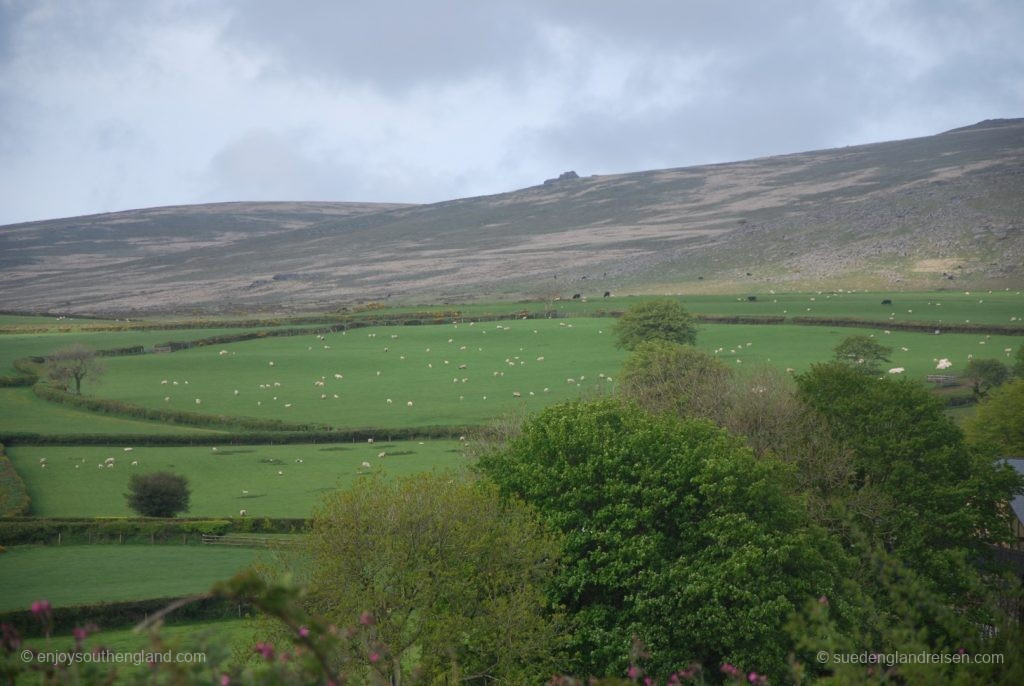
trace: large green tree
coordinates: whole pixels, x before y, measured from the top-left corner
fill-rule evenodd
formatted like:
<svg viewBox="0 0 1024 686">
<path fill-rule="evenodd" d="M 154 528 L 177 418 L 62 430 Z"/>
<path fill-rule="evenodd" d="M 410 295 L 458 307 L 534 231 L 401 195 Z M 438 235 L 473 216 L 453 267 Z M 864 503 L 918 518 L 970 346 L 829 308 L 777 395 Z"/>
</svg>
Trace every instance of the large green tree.
<svg viewBox="0 0 1024 686">
<path fill-rule="evenodd" d="M 128 483 L 129 492 L 125 494 L 128 506 L 141 516 L 156 517 L 173 517 L 182 512 L 188 512 L 191 494 L 186 476 L 167 472 L 154 472 L 145 474 L 132 474 Z"/>
<path fill-rule="evenodd" d="M 1001 454 L 1007 456 L 1024 456 L 1024 378 L 1017 379 L 994 390 L 978 405 L 974 416 L 967 421 L 966 429 L 973 442 L 992 445 Z"/>
<path fill-rule="evenodd" d="M 967 363 L 963 373 L 964 378 L 971 384 L 972 392 L 976 400 L 980 400 L 988 395 L 989 391 L 1007 381 L 1010 377 L 1010 370 L 1004 363 L 997 359 L 973 358 Z"/>
<path fill-rule="evenodd" d="M 650 652 L 649 672 L 661 676 L 696 659 L 709 667 L 729 662 L 782 676 L 792 646 L 783 626 L 789 613 L 808 598 L 827 594 L 842 606 L 837 580 L 844 555 L 824 531 L 811 523 L 799 500 L 789 493 L 789 469 L 772 459 L 757 460 L 740 441 L 704 420 L 681 421 L 668 415 L 652 415 L 635 406 L 606 400 L 557 405 L 526 421 L 521 433 L 502 447 L 481 455 L 478 466 L 507 492 L 537 507 L 565 537 L 563 566 L 552 587 L 555 599 L 572 615 L 572 661 L 565 667 L 575 674 L 622 675 L 633 636 L 639 636 Z"/>
<path fill-rule="evenodd" d="M 557 560 L 559 539 L 542 526 L 536 514 L 516 500 L 500 499 L 494 485 L 451 474 L 426 474 L 394 480 L 367 479 L 329 495 L 313 516 L 306 546 L 295 563 L 308 581 L 307 607 L 342 626 L 356 624 L 366 611 L 373 618 L 375 635 L 382 647 L 382 659 L 373 666 L 377 678 L 399 685 L 415 671 L 425 683 L 536 683 L 552 673 L 561 639 L 548 611 L 545 590 Z"/>
<path fill-rule="evenodd" d="M 618 387 L 623 396 L 652 412 L 670 412 L 683 416 L 715 419 L 722 415 L 726 398 L 723 392 L 727 385 L 733 370 L 718 359 L 692 346 L 661 340 L 646 340 L 637 344 L 621 368 Z"/>
<path fill-rule="evenodd" d="M 887 377 L 875 378 L 842 363 L 816 365 L 797 379 L 800 396 L 828 420 L 824 428 L 853 451 L 855 489 L 875 489 L 888 498 L 887 504 L 872 511 L 860 512 L 855 525 L 942 591 L 950 602 L 960 602 L 977 580 L 972 563 L 985 558 L 991 544 L 1007 540 L 1010 534 L 1006 504 L 1021 486 L 1013 470 L 986 454 L 968 449 L 962 432 L 944 413 L 942 403 L 917 381 Z"/>
<path fill-rule="evenodd" d="M 697 330 L 694 319 L 691 314 L 676 301 L 667 299 L 641 302 L 629 308 L 616 323 L 614 329 L 619 347 L 631 350 L 644 341 L 658 340 L 692 345 L 696 342 Z"/>
<path fill-rule="evenodd" d="M 890 361 L 889 356 L 892 352 L 892 348 L 878 343 L 873 337 L 862 335 L 852 335 L 843 339 L 834 349 L 834 357 L 836 361 L 843 363 L 869 374 L 875 374 L 879 372 L 881 363 Z"/>
</svg>

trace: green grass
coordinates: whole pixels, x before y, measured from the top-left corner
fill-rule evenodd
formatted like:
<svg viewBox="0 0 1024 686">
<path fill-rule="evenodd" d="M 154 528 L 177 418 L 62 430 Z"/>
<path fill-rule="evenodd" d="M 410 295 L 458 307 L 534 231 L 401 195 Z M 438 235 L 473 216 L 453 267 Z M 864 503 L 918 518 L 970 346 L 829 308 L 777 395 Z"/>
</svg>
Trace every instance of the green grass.
<svg viewBox="0 0 1024 686">
<path fill-rule="evenodd" d="M 4 591 L 0 598 L 0 610 L 25 609 L 35 600 L 47 599 L 55 606 L 75 605 L 163 597 L 175 597 L 207 590 L 214 582 L 228 577 L 257 560 L 261 552 L 254 549 L 206 546 L 85 545 L 81 546 L 16 546 L 0 556 L 0 586 Z"/>
<path fill-rule="evenodd" d="M 159 631 L 163 640 L 184 650 L 200 649 L 205 645 L 216 644 L 232 646 L 247 645 L 253 636 L 253 627 L 247 619 L 222 620 L 203 621 L 164 625 Z M 84 649 L 89 650 L 94 647 L 103 647 L 115 652 L 132 652 L 142 650 L 150 646 L 149 636 L 145 633 L 135 633 L 132 628 L 105 630 L 100 626 L 100 631 L 87 637 L 83 643 Z M 52 637 L 53 649 L 68 649 L 75 643 L 71 634 Z M 30 645 L 41 650 L 40 640 L 29 640 Z"/>
<path fill-rule="evenodd" d="M 124 495 L 130 474 L 166 470 L 187 476 L 192 492 L 189 516 L 235 517 L 244 508 L 250 517 L 307 517 L 324 493 L 379 471 L 388 475 L 402 475 L 437 469 L 459 469 L 467 463 L 457 441 L 415 441 L 386 443 L 383 436 L 371 445 L 366 443 L 326 445 L 221 446 L 216 453 L 209 447 L 138 447 L 127 453 L 120 447 L 8 447 L 8 455 L 26 485 L 32 504 L 32 514 L 47 517 L 82 516 L 128 516 Z M 116 466 L 110 469 L 97 467 L 108 457 L 116 457 Z M 41 469 L 39 459 L 46 457 L 47 467 Z M 389 453 L 386 458 L 377 458 L 381 451 Z M 364 461 L 373 465 L 369 468 L 361 467 Z M 138 461 L 138 466 L 132 467 L 130 461 Z"/>
<path fill-rule="evenodd" d="M 668 297 L 677 300 L 694 313 L 712 315 L 752 315 L 838 317 L 860 318 L 884 322 L 939 321 L 946 323 L 1007 324 L 1024 324 L 1024 298 L 1019 291 L 971 291 L 969 295 L 962 291 L 908 292 L 830 292 L 771 293 L 760 287 L 732 295 L 615 296 L 605 299 L 581 286 L 580 290 L 589 297 L 587 302 L 568 300 L 529 303 L 499 302 L 443 306 L 416 306 L 384 309 L 379 312 L 406 312 L 456 310 L 467 316 L 522 311 L 538 311 L 550 308 L 571 315 L 588 315 L 600 310 L 624 310 L 634 303 L 657 297 Z M 891 298 L 893 305 L 884 307 L 880 301 Z M 747 302 L 747 295 L 757 296 L 757 302 Z"/>
<path fill-rule="evenodd" d="M 112 434 L 155 434 L 218 433 L 214 431 L 159 423 L 128 419 L 83 411 L 59 404 L 47 402 L 35 396 L 30 388 L 0 388 L 0 432 L 34 432 L 46 434 L 76 434 L 89 433 Z"/>
<path fill-rule="evenodd" d="M 161 356 L 140 356 L 112 359 L 99 395 L 156 408 L 164 407 L 213 414 L 314 422 L 341 427 L 411 427 L 433 425 L 478 424 L 508 411 L 533 411 L 552 403 L 611 388 L 626 353 L 615 347 L 609 318 L 576 318 L 568 320 L 522 320 L 483 324 L 394 327 L 379 327 L 329 335 L 322 342 L 312 335 L 251 341 L 214 348 L 194 349 Z M 719 356 L 740 369 L 759 363 L 804 371 L 812 362 L 830 360 L 834 346 L 847 335 L 872 335 L 893 348 L 892 365 L 905 367 L 907 376 L 921 378 L 934 371 L 936 357 L 953 360 L 952 373 L 962 370 L 970 355 L 1008 359 L 1004 349 L 1020 346 L 1021 338 L 975 334 L 931 334 L 788 325 L 701 325 L 697 345 L 708 352 L 721 348 Z"/>
<path fill-rule="evenodd" d="M 169 341 L 188 341 L 222 335 L 236 334 L 262 330 L 268 330 L 277 327 L 260 327 L 255 329 L 225 328 L 95 332 L 84 331 L 33 333 L 12 333 L 0 334 L 0 375 L 17 373 L 11 366 L 15 359 L 31 356 L 44 356 L 56 349 L 76 342 L 98 349 L 114 349 L 140 345 L 148 347 Z"/>
</svg>

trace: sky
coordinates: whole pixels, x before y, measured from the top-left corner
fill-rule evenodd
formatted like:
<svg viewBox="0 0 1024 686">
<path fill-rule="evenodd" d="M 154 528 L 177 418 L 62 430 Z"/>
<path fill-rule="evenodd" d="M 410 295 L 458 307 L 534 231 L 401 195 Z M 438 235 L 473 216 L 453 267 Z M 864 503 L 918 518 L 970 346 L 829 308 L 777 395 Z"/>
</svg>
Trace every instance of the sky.
<svg viewBox="0 0 1024 686">
<path fill-rule="evenodd" d="M 584 175 L 678 167 L 927 135 L 986 119 L 1024 117 L 1024 3 L 1018 0 L 369 0 L 0 0 L 0 224 L 163 205 L 250 200 L 430 202 L 530 187 L 570 169 Z"/>
</svg>

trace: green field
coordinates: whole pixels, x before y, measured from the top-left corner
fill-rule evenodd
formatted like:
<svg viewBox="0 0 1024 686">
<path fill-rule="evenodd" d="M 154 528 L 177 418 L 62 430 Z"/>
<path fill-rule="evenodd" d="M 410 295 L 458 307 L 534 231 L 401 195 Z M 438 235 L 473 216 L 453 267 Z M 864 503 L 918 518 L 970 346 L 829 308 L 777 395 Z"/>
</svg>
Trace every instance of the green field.
<svg viewBox="0 0 1024 686">
<path fill-rule="evenodd" d="M 30 388 L 0 388 L 0 432 L 32 432 L 48 434 L 85 434 L 89 433 L 112 434 L 212 434 L 220 432 L 162 423 L 136 420 L 78 410 L 69 406 L 47 402 L 37 397 Z"/>
<path fill-rule="evenodd" d="M 757 287 L 747 293 L 735 295 L 679 295 L 661 296 L 677 300 L 693 313 L 713 315 L 751 315 L 837 317 L 899 322 L 916 321 L 987 324 L 1024 324 L 1024 296 L 1021 291 L 857 292 L 837 292 L 773 293 Z M 499 302 L 444 306 L 416 306 L 379 310 L 383 312 L 409 312 L 455 310 L 466 316 L 523 311 L 540 311 L 550 308 L 568 315 L 586 315 L 601 310 L 623 311 L 634 303 L 651 299 L 656 296 L 615 296 L 605 299 L 601 293 L 588 292 L 585 286 L 579 286 L 579 291 L 589 299 L 585 302 L 568 299 L 539 302 Z M 893 300 L 892 306 L 881 305 L 881 300 Z M 747 295 L 757 296 L 753 303 L 747 300 Z"/>
<path fill-rule="evenodd" d="M 216 644 L 232 647 L 242 645 L 247 645 L 251 642 L 254 630 L 250 622 L 244 619 L 216 620 L 163 625 L 160 630 L 162 640 L 183 650 L 197 649 L 207 645 Z M 84 649 L 88 650 L 94 647 L 103 647 L 115 652 L 131 652 L 146 649 L 150 644 L 149 636 L 145 633 L 137 633 L 131 628 L 104 630 L 100 627 L 100 631 L 87 637 L 83 643 Z M 71 634 L 52 637 L 52 644 L 55 649 L 67 649 L 75 643 Z M 41 640 L 29 640 L 30 645 L 41 650 Z"/>
<path fill-rule="evenodd" d="M 47 599 L 55 606 L 74 605 L 164 597 L 175 597 L 206 591 L 214 582 L 228 577 L 257 560 L 261 552 L 253 549 L 206 546 L 86 545 L 82 546 L 17 546 L 0 555 L 0 586 L 4 591 L 0 598 L 0 610 L 27 609 L 34 600 Z"/>
<path fill-rule="evenodd" d="M 134 356 L 108 360 L 108 373 L 96 394 L 154 408 L 170 408 L 210 414 L 322 423 L 338 427 L 411 427 L 433 425 L 480 424 L 506 411 L 534 411 L 546 405 L 612 387 L 625 353 L 615 347 L 611 319 L 577 317 L 565 320 L 521 320 L 482 324 L 376 327 L 328 335 L 322 340 L 312 335 L 268 339 L 182 351 L 167 355 Z M 954 373 L 964 368 L 969 355 L 1009 359 L 1005 349 L 1020 346 L 1022 338 L 979 334 L 931 334 L 788 325 L 738 325 L 702 324 L 697 345 L 741 369 L 760 363 L 802 371 L 812 363 L 831 359 L 833 347 L 847 335 L 872 335 L 893 348 L 892 367 L 905 367 L 907 376 L 921 378 L 934 371 L 937 358 L 950 358 Z"/>
<path fill-rule="evenodd" d="M 31 499 L 32 515 L 48 517 L 81 516 L 129 516 L 124 496 L 130 474 L 166 470 L 187 476 L 192 493 L 189 517 L 236 517 L 243 508 L 252 517 L 307 517 L 324 492 L 351 484 L 353 480 L 377 472 L 389 475 L 401 475 L 436 469 L 458 469 L 466 464 L 458 441 L 414 441 L 387 443 L 381 438 L 374 443 L 258 446 L 220 446 L 215 453 L 211 447 L 136 447 L 129 453 L 118 447 L 9 447 L 6 452 L 25 483 Z M 114 468 L 97 467 L 109 456 L 116 459 Z M 47 468 L 40 468 L 40 458 L 46 458 Z M 380 452 L 389 453 L 383 458 L 377 457 Z"/>
<path fill-rule="evenodd" d="M 75 343 L 80 343 L 99 350 L 123 348 L 141 345 L 150 349 L 153 345 L 173 341 L 188 341 L 223 335 L 230 335 L 270 329 L 276 327 L 261 327 L 257 329 L 225 328 L 92 332 L 88 331 L 36 333 L 12 333 L 0 334 L 0 375 L 16 373 L 12 365 L 15 359 L 31 356 L 44 356 L 56 349 Z"/>
</svg>

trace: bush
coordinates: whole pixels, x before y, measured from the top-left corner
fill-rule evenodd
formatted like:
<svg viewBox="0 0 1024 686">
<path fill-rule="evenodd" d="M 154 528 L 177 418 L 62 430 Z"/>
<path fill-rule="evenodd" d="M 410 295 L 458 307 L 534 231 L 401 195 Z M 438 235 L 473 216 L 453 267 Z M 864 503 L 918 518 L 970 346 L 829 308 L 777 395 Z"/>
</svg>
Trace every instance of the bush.
<svg viewBox="0 0 1024 686">
<path fill-rule="evenodd" d="M 617 336 L 617 346 L 632 351 L 640 342 L 658 340 L 681 344 L 695 345 L 697 332 L 693 317 L 675 300 L 654 300 L 640 303 L 629 308 L 616 323 L 614 329 Z"/>
<path fill-rule="evenodd" d="M 25 484 L 4 452 L 4 446 L 0 443 L 0 517 L 8 517 L 28 514 L 30 507 L 30 501 Z"/>
<path fill-rule="evenodd" d="M 150 517 L 172 517 L 189 508 L 190 494 L 187 477 L 166 472 L 155 472 L 147 474 L 133 474 L 129 481 L 129 493 L 125 494 L 129 507 L 140 515 Z"/>
<path fill-rule="evenodd" d="M 994 390 L 979 404 L 973 417 L 967 421 L 966 431 L 973 442 L 993 445 L 1003 456 L 1024 456 L 1024 378 L 1017 379 Z"/>
</svg>

